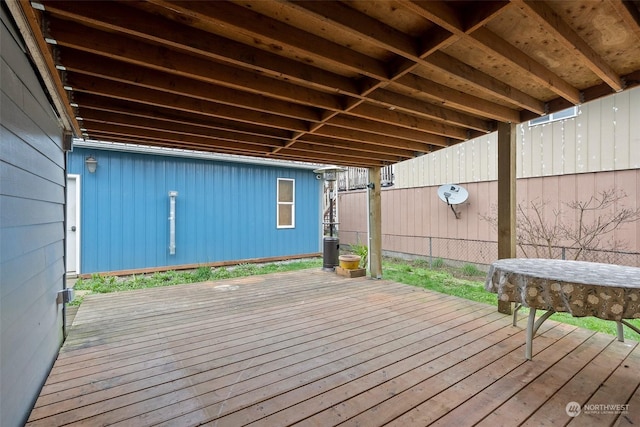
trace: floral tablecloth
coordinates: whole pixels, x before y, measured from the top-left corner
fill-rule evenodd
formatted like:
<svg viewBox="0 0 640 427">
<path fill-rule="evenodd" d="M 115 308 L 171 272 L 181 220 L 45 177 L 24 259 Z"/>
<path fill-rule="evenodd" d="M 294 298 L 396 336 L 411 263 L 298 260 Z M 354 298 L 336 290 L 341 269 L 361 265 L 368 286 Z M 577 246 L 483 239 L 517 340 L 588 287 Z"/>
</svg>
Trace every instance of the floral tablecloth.
<svg viewBox="0 0 640 427">
<path fill-rule="evenodd" d="M 580 261 L 541 259 L 504 259 L 494 262 L 490 267 L 485 285 L 486 290 L 498 294 L 499 300 L 520 303 L 527 307 L 558 312 L 569 312 L 575 317 L 592 316 L 608 320 L 635 319 L 640 318 L 640 268 Z"/>
</svg>

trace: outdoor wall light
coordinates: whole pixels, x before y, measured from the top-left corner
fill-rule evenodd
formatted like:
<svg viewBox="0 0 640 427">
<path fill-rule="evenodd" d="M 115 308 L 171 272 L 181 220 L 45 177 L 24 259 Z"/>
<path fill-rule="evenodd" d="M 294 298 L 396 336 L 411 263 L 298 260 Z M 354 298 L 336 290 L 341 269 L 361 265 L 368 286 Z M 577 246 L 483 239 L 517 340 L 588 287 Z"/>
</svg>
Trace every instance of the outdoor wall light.
<svg viewBox="0 0 640 427">
<path fill-rule="evenodd" d="M 98 162 L 97 161 L 93 156 L 90 156 L 85 159 L 85 163 L 89 173 L 95 173 L 97 166 Z"/>
<path fill-rule="evenodd" d="M 322 179 L 325 181 L 332 182 L 337 180 L 337 176 L 339 172 L 343 172 L 347 170 L 341 167 L 333 166 L 329 166 L 321 168 L 312 171 L 317 174 L 318 179 Z"/>
</svg>

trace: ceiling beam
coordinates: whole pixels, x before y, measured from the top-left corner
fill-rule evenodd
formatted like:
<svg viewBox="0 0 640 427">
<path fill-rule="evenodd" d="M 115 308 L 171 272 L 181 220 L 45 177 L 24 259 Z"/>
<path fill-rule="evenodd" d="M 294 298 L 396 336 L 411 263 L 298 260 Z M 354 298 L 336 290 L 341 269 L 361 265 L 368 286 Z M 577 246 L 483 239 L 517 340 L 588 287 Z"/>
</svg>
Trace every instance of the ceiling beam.
<svg viewBox="0 0 640 427">
<path fill-rule="evenodd" d="M 470 116 L 451 109 L 439 107 L 435 105 L 406 95 L 402 95 L 388 90 L 379 90 L 370 95 L 369 100 L 389 109 L 393 108 L 398 110 L 407 112 L 442 121 L 472 129 L 484 132 L 491 130 L 492 126 L 490 121 L 476 117 Z"/>
<path fill-rule="evenodd" d="M 312 34 L 295 27 L 234 4 L 230 2 L 218 2 L 154 0 L 150 0 L 150 3 L 160 6 L 162 11 L 169 10 L 173 13 L 178 13 L 185 19 L 189 19 L 193 25 L 214 33 L 222 31 L 240 34 L 253 39 L 256 44 L 267 46 L 280 51 L 289 50 L 301 56 L 303 62 L 313 62 L 318 61 L 331 64 L 336 67 L 349 70 L 353 73 L 366 75 L 379 80 L 386 80 L 388 76 L 384 64 L 372 58 L 318 36 Z"/>
<path fill-rule="evenodd" d="M 429 56 L 429 65 L 435 69 L 463 80 L 470 85 L 481 92 L 492 95 L 508 103 L 543 115 L 545 110 L 544 102 L 536 98 L 471 66 L 441 51 L 438 51 Z"/>
<path fill-rule="evenodd" d="M 251 93 L 237 91 L 226 87 L 174 75 L 159 71 L 121 62 L 80 51 L 65 49 L 60 52 L 60 61 L 67 71 L 147 88 L 163 91 L 170 94 L 187 96 L 193 98 L 241 108 L 270 113 L 296 119 L 315 122 L 320 120 L 320 111 L 310 107 L 269 98 Z"/>
<path fill-rule="evenodd" d="M 234 150 L 238 152 L 251 152 L 260 153 L 265 156 L 270 152 L 272 147 L 265 145 L 232 140 L 191 135 L 179 134 L 168 132 L 162 129 L 151 129 L 117 123 L 105 123 L 91 120 L 87 120 L 86 126 L 93 130 L 90 137 L 95 137 L 94 132 L 96 135 L 108 133 L 115 135 L 146 138 L 152 140 L 176 143 L 176 147 L 180 147 L 180 143 L 187 143 L 204 147 L 214 147 L 217 149 L 225 149 Z"/>
<path fill-rule="evenodd" d="M 150 62 L 141 61 L 141 57 L 136 52 L 145 51 L 144 47 L 132 48 L 132 43 L 109 35 L 104 36 L 113 43 L 125 44 L 129 47 L 118 48 L 114 47 L 109 48 L 114 54 L 108 54 L 104 59 L 96 55 L 105 54 L 103 50 L 98 51 L 98 43 L 93 42 L 94 37 L 79 29 L 74 29 L 55 29 L 59 45 L 66 46 L 65 50 L 74 49 L 67 54 L 62 51 L 61 64 L 70 70 L 86 73 L 94 76 L 107 77 L 122 82 L 131 82 L 136 85 L 172 93 L 180 93 L 203 99 L 215 100 L 215 102 L 255 109 L 259 111 L 281 114 L 285 116 L 303 119 L 309 121 L 319 121 L 318 114 L 308 107 L 288 103 L 278 100 L 273 100 L 251 93 L 238 92 L 225 86 L 220 87 L 200 80 L 192 81 L 182 74 L 172 75 L 166 65 L 148 69 L 141 66 L 143 62 L 148 66 Z M 118 62 L 124 55 L 133 62 Z M 158 58 L 162 53 L 147 55 Z M 130 55 L 123 52 L 127 50 L 131 50 Z M 321 107 L 331 107 L 322 103 Z M 209 76 L 208 72 L 207 80 L 212 80 Z M 60 28 L 61 23 L 55 25 Z M 378 120 L 374 116 L 371 120 Z M 148 46 L 152 49 L 159 48 Z M 303 100 L 293 99 L 299 102 Z M 331 108 L 337 108 L 336 104 Z"/>
<path fill-rule="evenodd" d="M 420 45 L 418 41 L 403 33 L 338 1 L 328 1 L 293 1 L 282 3 L 282 7 L 300 10 L 307 16 L 323 24 L 327 24 L 342 32 L 356 35 L 371 44 L 389 51 L 399 56 L 407 57 L 413 61 L 419 61 Z"/>
<path fill-rule="evenodd" d="M 504 106 L 448 87 L 431 81 L 415 75 L 406 75 L 393 83 L 402 86 L 402 90 L 410 93 L 417 98 L 427 98 L 438 104 L 446 107 L 480 116 L 486 116 L 498 121 L 509 122 L 516 121 L 519 116 L 519 112 L 515 109 Z"/>
<path fill-rule="evenodd" d="M 222 64 L 213 64 L 204 58 L 171 50 L 155 45 L 118 35 L 103 32 L 79 25 L 69 25 L 68 21 L 51 18 L 49 24 L 52 34 L 59 45 L 144 67 L 201 81 L 220 85 L 238 90 L 314 107 L 335 110 L 340 110 L 341 102 L 339 97 L 261 75 Z"/>
<path fill-rule="evenodd" d="M 420 55 L 425 59 L 424 64 L 465 82 L 483 93 L 489 94 L 511 104 L 542 114 L 544 110 L 544 103 L 525 93 L 487 74 L 469 66 L 439 50 L 431 50 Z M 479 2 L 477 7 L 468 13 L 472 18 L 468 24 L 447 2 L 430 0 L 423 1 L 398 0 L 404 7 L 435 23 L 452 35 L 449 43 L 468 36 L 467 32 L 471 32 L 479 28 L 504 11 L 510 4 L 501 2 Z"/>
<path fill-rule="evenodd" d="M 38 15 L 29 2 L 23 1 L 10 1 L 4 2 L 12 15 L 25 42 L 31 58 L 40 72 L 40 75 L 64 126 L 65 130 L 72 132 L 77 136 L 81 135 L 80 125 L 75 119 L 75 113 L 69 104 L 67 94 L 64 89 L 64 85 L 56 68 L 50 48 L 44 40 Z"/>
<path fill-rule="evenodd" d="M 314 18 L 334 26 L 340 31 L 364 38 L 370 43 L 403 57 L 410 61 L 400 73 L 389 78 L 396 83 L 403 84 L 403 79 L 410 77 L 407 72 L 419 65 L 434 65 L 420 56 L 417 42 L 409 37 L 341 3 L 324 1 L 320 2 L 303 1 L 283 3 L 288 7 L 294 7 L 313 15 Z M 471 97 L 461 102 L 456 102 L 461 96 L 461 92 L 442 90 L 443 86 L 431 81 L 431 86 L 440 86 L 439 97 L 451 95 L 445 99 L 446 105 L 462 107 L 462 111 L 468 111 L 468 106 L 476 104 L 477 97 Z M 476 16 L 474 20 L 474 28 L 498 13 L 509 4 L 502 2 L 483 18 Z M 453 19 L 453 12 L 449 6 L 435 1 L 427 1 L 414 6 L 420 8 L 436 7 L 437 11 L 450 10 Z M 544 77 L 552 79 L 553 83 L 560 85 L 565 91 L 569 91 L 573 88 L 558 78 L 554 78 L 549 72 L 538 66 L 538 72 L 545 72 Z M 494 116 L 495 120 L 510 121 L 519 115 L 517 111 L 511 110 L 510 118 Z M 447 31 L 458 31 L 460 37 L 467 37 L 464 31 L 458 30 L 448 25 Z M 508 59 L 519 65 L 512 57 L 517 55 L 521 60 L 524 55 L 519 51 L 514 53 Z M 529 58 L 527 71 L 531 72 L 530 68 L 536 68 Z M 499 93 L 497 95 L 509 102 L 512 98 Z M 540 103 L 531 99 L 533 107 L 541 107 Z M 425 17 L 434 20 L 437 15 L 433 13 Z M 578 91 L 574 89 L 574 97 L 579 98 Z M 509 45 L 511 52 L 516 48 Z M 540 79 L 544 84 L 548 84 L 546 80 Z M 502 49 L 502 54 L 507 53 L 506 49 Z M 484 85 L 479 89 L 486 90 Z M 483 100 L 487 105 L 492 103 Z M 459 79 L 462 74 L 456 74 Z M 496 111 L 495 107 L 489 111 Z M 503 40 L 498 41 L 504 44 Z"/>
<path fill-rule="evenodd" d="M 275 115 L 258 112 L 177 95 L 169 95 L 162 91 L 90 77 L 78 74 L 72 74 L 67 77 L 67 83 L 72 91 L 86 93 L 135 102 L 152 106 L 157 106 L 232 120 L 293 131 L 304 131 L 308 129 L 308 123 L 302 121 Z"/>
<path fill-rule="evenodd" d="M 631 70 L 636 62 L 633 54 L 615 58 L 606 51 L 600 56 L 589 46 L 575 45 L 586 31 L 577 27 L 587 17 L 565 17 L 556 4 L 526 0 L 465 2 L 394 0 L 378 2 L 325 1 L 321 2 L 240 0 L 213 2 L 173 0 L 83 2 L 42 0 L 44 8 L 21 1 L 34 16 L 35 36 L 52 40 L 43 50 L 52 60 L 47 72 L 72 89 L 62 93 L 62 103 L 74 118 L 86 116 L 81 123 L 93 134 L 135 139 L 138 130 L 140 139 L 178 146 L 183 136 L 185 145 L 229 152 L 280 158 L 325 160 L 383 165 L 439 149 L 496 129 L 496 122 L 515 122 L 611 92 L 616 83 L 610 74 L 613 66 Z M 538 43 L 537 29 L 549 26 L 552 37 L 562 37 L 594 71 L 607 83 L 599 84 L 588 67 L 578 64 L 582 72 L 568 78 L 573 63 L 544 66 L 512 44 L 510 37 L 500 37 L 514 30 L 523 16 L 535 18 L 528 39 Z M 597 9 L 616 19 L 610 24 L 627 36 L 625 49 L 635 53 L 632 41 L 639 39 L 638 5 L 617 0 L 602 0 Z M 617 79 L 628 87 L 637 84 L 634 71 Z M 607 46 L 596 44 L 593 49 L 605 51 Z M 491 61 L 482 59 L 483 54 L 491 55 Z"/>
<path fill-rule="evenodd" d="M 545 3 L 541 1 L 517 0 L 512 0 L 515 4 L 525 11 L 526 15 L 530 16 L 543 26 L 562 45 L 568 50 L 573 53 L 595 74 L 616 91 L 620 91 L 624 88 L 624 84 L 616 72 L 568 25 L 564 22 L 562 18 Z M 569 99 L 576 104 L 581 100 L 576 101 Z"/>
<path fill-rule="evenodd" d="M 351 150 L 361 152 L 361 155 L 365 156 L 369 153 L 385 154 L 396 158 L 396 161 L 409 159 L 415 156 L 415 151 L 404 149 L 397 147 L 391 147 L 347 140 L 342 140 L 331 137 L 326 137 L 321 135 L 307 134 L 300 138 L 298 141 L 320 145 L 329 149 L 338 148 L 347 148 Z"/>
<path fill-rule="evenodd" d="M 391 148 L 398 148 L 412 151 L 418 153 L 424 153 L 430 151 L 433 144 L 426 142 L 411 141 L 385 136 L 370 132 L 364 132 L 350 129 L 327 125 L 317 130 L 313 135 L 320 135 L 331 138 L 357 142 L 366 141 L 368 143 Z"/>
<path fill-rule="evenodd" d="M 107 141 L 169 148 L 176 148 L 256 157 L 268 157 L 295 161 L 310 162 L 316 162 L 326 164 L 336 164 L 345 166 L 364 167 L 382 166 L 395 163 L 394 159 L 390 161 L 363 156 L 356 156 L 350 153 L 346 156 L 341 152 L 335 152 L 327 153 L 319 151 L 311 146 L 301 149 L 292 148 L 277 154 L 269 153 L 265 154 L 252 151 L 246 151 L 241 147 L 218 145 L 193 141 L 176 140 L 171 138 L 157 139 L 152 136 L 140 135 L 129 135 L 125 129 L 104 129 L 94 133 L 92 140 L 103 140 Z"/>
<path fill-rule="evenodd" d="M 456 35 L 461 39 L 471 43 L 489 54 L 500 56 L 504 60 L 508 61 L 530 76 L 540 84 L 559 95 L 575 103 L 579 103 L 579 91 L 542 65 L 502 39 L 498 37 L 486 28 L 481 26 L 477 22 L 470 28 L 466 26 L 462 18 L 457 15 L 461 12 L 454 10 L 448 2 L 435 1 L 418 2 L 411 3 L 413 10 L 419 13 L 424 17 L 436 23 Z M 502 3 L 497 6 L 497 12 L 502 12 L 509 3 Z M 484 8 L 483 2 L 476 10 Z M 475 19 L 480 22 L 487 22 L 482 19 Z"/>
<path fill-rule="evenodd" d="M 210 138 L 215 140 L 234 141 L 271 147 L 283 146 L 283 141 L 263 136 L 245 134 L 228 130 L 224 130 L 191 126 L 186 124 L 174 123 L 170 123 L 154 119 L 135 117 L 120 113 L 112 113 L 88 109 L 83 109 L 82 122 L 86 128 L 91 123 L 96 123 L 111 124 L 116 123 L 123 126 L 129 126 L 133 128 L 164 132 L 181 135 Z M 90 125 L 87 130 L 91 131 Z"/>
<path fill-rule="evenodd" d="M 546 88 L 557 95 L 562 97 L 575 104 L 580 103 L 580 91 L 551 71 L 546 67 L 500 37 L 486 28 L 480 28 L 472 33 L 468 40 L 472 40 L 474 45 L 491 55 L 498 55 L 512 64 L 523 73 L 540 86 Z"/>
<path fill-rule="evenodd" d="M 94 28 L 146 40 L 156 44 L 160 44 L 225 63 L 260 72 L 275 78 L 285 78 L 297 84 L 330 92 L 352 95 L 357 95 L 357 88 L 351 79 L 329 72 L 313 66 L 268 52 L 150 13 L 135 7 L 140 2 L 99 2 L 57 1 L 46 4 L 46 10 L 52 14 Z"/>
<path fill-rule="evenodd" d="M 94 131 L 99 132 L 105 132 L 105 127 L 96 126 L 96 123 L 112 126 L 115 122 L 121 127 L 120 131 L 129 128 L 155 132 L 150 135 L 142 133 L 137 134 L 144 135 L 150 138 L 157 137 L 156 131 L 160 130 L 173 136 L 163 135 L 162 140 L 169 139 L 179 141 L 183 135 L 200 139 L 205 138 L 220 141 L 238 142 L 240 144 L 254 144 L 274 148 L 283 146 L 284 142 L 280 140 L 262 136 L 250 135 L 232 131 L 198 127 L 177 123 L 163 123 L 159 120 L 132 116 L 120 113 L 107 112 L 85 108 L 82 118 L 82 122 L 92 136 Z M 413 157 L 414 153 L 406 150 L 339 140 L 328 138 L 314 137 L 298 141 L 293 147 L 299 150 L 313 151 L 322 148 L 330 152 L 341 152 L 343 156 L 348 156 L 345 150 L 361 152 L 357 156 L 368 156 L 374 159 L 389 161 L 399 161 Z M 190 142 L 198 142 L 196 139 Z"/>
<path fill-rule="evenodd" d="M 444 137 L 430 133 L 426 133 L 413 129 L 388 125 L 383 125 L 373 122 L 368 121 L 355 117 L 351 117 L 344 115 L 337 115 L 324 122 L 327 125 L 338 127 L 359 132 L 370 133 L 375 135 L 388 141 L 392 146 L 396 146 L 395 141 L 409 141 L 421 143 L 425 143 L 442 146 L 447 146 L 451 143 Z M 312 132 L 317 134 L 321 133 L 320 127 Z"/>
<path fill-rule="evenodd" d="M 447 124 L 435 120 L 422 118 L 412 114 L 407 114 L 396 110 L 395 108 L 391 109 L 382 107 L 368 103 L 362 103 L 349 111 L 348 114 L 352 116 L 356 116 L 363 119 L 376 120 L 392 125 L 401 126 L 405 128 L 426 132 L 441 136 L 462 140 L 467 139 L 467 131 L 465 128 Z"/>
<path fill-rule="evenodd" d="M 289 131 L 252 124 L 216 118 L 197 113 L 180 111 L 176 109 L 156 106 L 152 108 L 134 101 L 113 99 L 97 95 L 81 93 L 74 93 L 74 99 L 80 105 L 78 109 L 80 117 L 84 115 L 86 110 L 92 110 L 109 113 L 118 113 L 140 118 L 157 120 L 163 122 L 182 124 L 190 126 L 208 129 L 227 130 L 232 129 L 234 132 L 269 137 L 283 141 L 289 140 L 293 134 Z"/>
</svg>

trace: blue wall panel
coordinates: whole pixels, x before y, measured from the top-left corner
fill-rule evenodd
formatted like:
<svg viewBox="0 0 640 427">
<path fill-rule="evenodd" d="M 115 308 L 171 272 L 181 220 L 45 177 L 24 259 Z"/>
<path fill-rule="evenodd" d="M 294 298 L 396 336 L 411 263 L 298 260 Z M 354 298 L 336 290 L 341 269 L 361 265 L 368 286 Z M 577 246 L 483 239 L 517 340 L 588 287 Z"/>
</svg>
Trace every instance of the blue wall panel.
<svg viewBox="0 0 640 427">
<path fill-rule="evenodd" d="M 81 272 L 85 273 L 269 257 L 315 253 L 320 251 L 320 183 L 310 169 L 235 163 L 209 160 L 75 147 L 69 155 L 69 173 L 81 175 Z M 277 178 L 295 178 L 295 229 L 276 229 Z M 177 191 L 176 208 L 176 254 L 169 255 L 169 191 Z M 91 154 L 99 161 L 96 173 L 89 174 L 83 160 Z"/>
</svg>

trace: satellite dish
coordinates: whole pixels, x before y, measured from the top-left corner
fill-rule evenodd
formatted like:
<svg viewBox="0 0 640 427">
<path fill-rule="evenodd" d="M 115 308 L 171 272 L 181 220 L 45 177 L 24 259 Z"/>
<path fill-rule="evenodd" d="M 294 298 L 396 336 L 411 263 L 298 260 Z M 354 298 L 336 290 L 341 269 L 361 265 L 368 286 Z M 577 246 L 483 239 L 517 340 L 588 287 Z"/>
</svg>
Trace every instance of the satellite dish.
<svg viewBox="0 0 640 427">
<path fill-rule="evenodd" d="M 461 204 L 467 200 L 469 195 L 467 190 L 462 187 L 462 186 L 450 184 L 446 184 L 439 187 L 437 191 L 439 198 L 450 206 L 455 215 L 456 219 L 459 219 L 459 213 L 455 210 L 454 205 Z"/>
<path fill-rule="evenodd" d="M 443 201 L 449 205 L 453 205 L 460 204 L 466 201 L 469 195 L 467 190 L 461 186 L 457 185 L 446 184 L 439 187 L 437 191 L 439 198 Z"/>
</svg>

